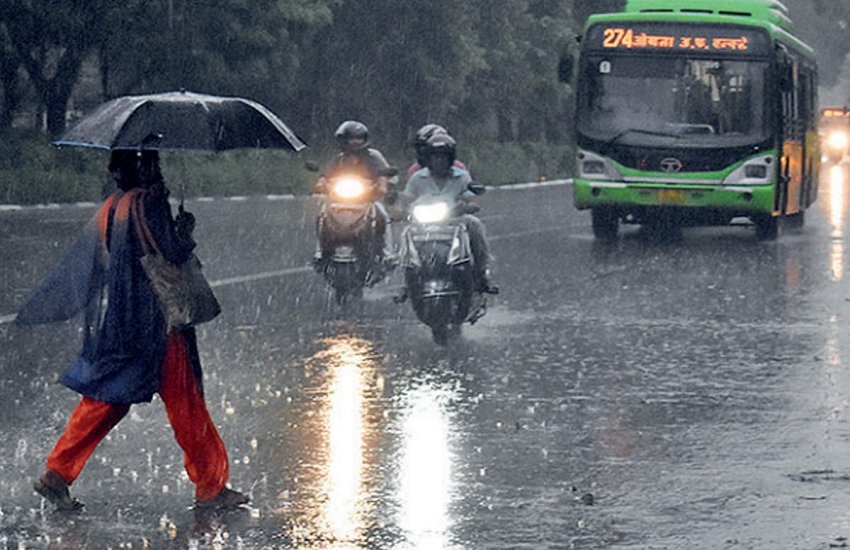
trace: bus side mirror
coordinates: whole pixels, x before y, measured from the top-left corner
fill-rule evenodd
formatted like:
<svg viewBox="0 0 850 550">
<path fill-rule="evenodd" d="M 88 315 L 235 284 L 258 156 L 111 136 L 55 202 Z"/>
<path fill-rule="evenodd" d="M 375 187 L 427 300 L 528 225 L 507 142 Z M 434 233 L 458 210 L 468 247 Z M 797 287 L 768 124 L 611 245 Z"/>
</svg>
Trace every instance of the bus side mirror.
<svg viewBox="0 0 850 550">
<path fill-rule="evenodd" d="M 569 55 L 566 55 L 561 58 L 558 64 L 558 81 L 562 83 L 569 83 L 573 80 L 574 66 L 574 61 L 573 57 Z"/>
</svg>

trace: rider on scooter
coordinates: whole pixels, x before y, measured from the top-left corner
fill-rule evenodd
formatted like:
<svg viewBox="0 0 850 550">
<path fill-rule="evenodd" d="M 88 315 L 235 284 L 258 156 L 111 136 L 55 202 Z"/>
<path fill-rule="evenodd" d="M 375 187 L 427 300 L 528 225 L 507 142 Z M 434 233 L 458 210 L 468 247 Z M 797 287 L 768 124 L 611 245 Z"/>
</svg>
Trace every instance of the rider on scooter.
<svg viewBox="0 0 850 550">
<path fill-rule="evenodd" d="M 429 140 L 426 158 L 427 167 L 418 171 L 408 180 L 405 190 L 401 195 L 406 203 L 411 203 L 421 196 L 440 196 L 467 203 L 473 194 L 468 189 L 468 185 L 472 180 L 468 172 L 453 165 L 456 159 L 456 141 L 446 133 L 433 135 Z M 457 218 L 465 225 L 469 235 L 471 249 L 475 264 L 474 272 L 476 291 L 498 295 L 500 289 L 489 279 L 489 255 L 484 224 L 475 216 L 466 212 Z"/>
<path fill-rule="evenodd" d="M 376 196 L 375 204 L 377 216 L 375 233 L 376 245 L 375 249 L 379 251 L 378 263 L 386 271 L 392 270 L 395 266 L 392 250 L 391 232 L 387 210 L 380 199 L 393 188 L 397 180 L 395 176 L 391 178 L 381 175 L 389 166 L 384 156 L 379 150 L 369 147 L 369 132 L 365 124 L 351 119 L 342 123 L 335 132 L 335 139 L 340 151 L 328 168 L 319 179 L 314 188 L 315 193 L 326 193 L 329 180 L 338 175 L 346 174 L 358 176 L 366 181 L 372 182 Z M 319 241 L 313 264 L 321 271 L 326 260 L 322 248 L 326 244 Z"/>
<path fill-rule="evenodd" d="M 448 134 L 447 130 L 443 126 L 436 124 L 426 124 L 419 129 L 416 133 L 413 144 L 416 155 L 416 161 L 409 167 L 406 178 L 410 179 L 414 173 L 423 168 L 427 164 L 428 142 L 432 136 L 440 134 Z M 453 165 L 463 170 L 468 171 L 467 167 L 459 160 L 455 159 Z"/>
</svg>

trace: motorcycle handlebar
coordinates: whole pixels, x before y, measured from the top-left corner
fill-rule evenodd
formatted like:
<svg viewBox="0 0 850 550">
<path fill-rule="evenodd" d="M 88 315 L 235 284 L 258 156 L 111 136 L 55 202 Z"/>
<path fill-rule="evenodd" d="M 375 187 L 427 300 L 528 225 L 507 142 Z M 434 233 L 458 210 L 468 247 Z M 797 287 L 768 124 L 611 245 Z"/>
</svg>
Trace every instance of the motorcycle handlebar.
<svg viewBox="0 0 850 550">
<path fill-rule="evenodd" d="M 458 204 L 455 208 L 455 213 L 459 215 L 462 214 L 474 214 L 480 211 L 480 206 L 473 203 L 463 202 Z"/>
</svg>

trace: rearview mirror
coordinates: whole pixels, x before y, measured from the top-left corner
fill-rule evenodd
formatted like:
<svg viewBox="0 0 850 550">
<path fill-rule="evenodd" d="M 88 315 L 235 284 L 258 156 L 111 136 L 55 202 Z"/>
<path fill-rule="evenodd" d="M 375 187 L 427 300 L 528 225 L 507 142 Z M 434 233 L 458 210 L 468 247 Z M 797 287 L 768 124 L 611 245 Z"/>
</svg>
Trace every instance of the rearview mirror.
<svg viewBox="0 0 850 550">
<path fill-rule="evenodd" d="M 397 167 L 393 166 L 389 166 L 379 171 L 379 176 L 390 178 L 398 175 L 399 171 Z"/>
<path fill-rule="evenodd" d="M 476 195 L 481 195 L 485 194 L 486 190 L 486 186 L 478 182 L 473 182 L 469 183 L 467 187 L 470 191 Z"/>
</svg>

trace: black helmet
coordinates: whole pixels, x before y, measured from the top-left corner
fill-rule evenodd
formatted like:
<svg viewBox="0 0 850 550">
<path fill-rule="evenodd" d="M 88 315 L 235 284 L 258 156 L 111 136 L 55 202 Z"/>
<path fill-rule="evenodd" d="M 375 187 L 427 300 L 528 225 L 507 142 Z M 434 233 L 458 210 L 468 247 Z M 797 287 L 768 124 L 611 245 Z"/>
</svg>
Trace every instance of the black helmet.
<svg viewBox="0 0 850 550">
<path fill-rule="evenodd" d="M 353 120 L 349 120 L 342 123 L 335 132 L 335 138 L 338 145 L 342 151 L 348 153 L 357 151 L 367 147 L 369 135 L 368 129 L 363 123 Z M 353 146 L 348 142 L 352 139 L 358 139 L 362 140 L 362 144 L 358 144 Z"/>
<path fill-rule="evenodd" d="M 440 134 L 448 134 L 445 128 L 436 124 L 428 124 L 421 127 L 416 133 L 414 140 L 414 147 L 417 157 L 421 164 L 427 153 L 428 141 L 433 135 Z"/>
<path fill-rule="evenodd" d="M 433 135 L 428 141 L 427 146 L 427 153 L 429 156 L 435 154 L 446 154 L 450 160 L 450 164 L 454 163 L 456 156 L 456 152 L 457 144 L 454 138 L 446 133 Z"/>
</svg>

